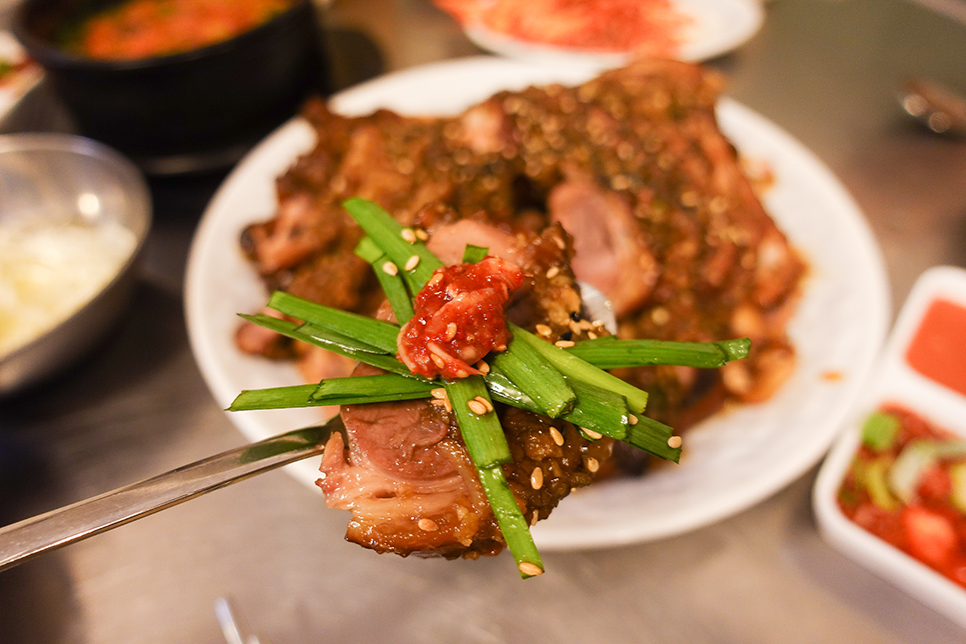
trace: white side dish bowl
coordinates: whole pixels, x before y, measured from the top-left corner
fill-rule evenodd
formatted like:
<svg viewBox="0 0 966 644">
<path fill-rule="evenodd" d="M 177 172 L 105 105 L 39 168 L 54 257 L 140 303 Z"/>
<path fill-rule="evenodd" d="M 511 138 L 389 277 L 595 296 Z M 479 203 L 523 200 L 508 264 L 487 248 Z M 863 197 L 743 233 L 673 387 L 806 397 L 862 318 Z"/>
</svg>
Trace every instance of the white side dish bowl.
<svg viewBox="0 0 966 644">
<path fill-rule="evenodd" d="M 875 377 L 850 420 L 844 425 L 847 429 L 837 441 L 820 470 L 813 493 L 813 503 L 820 532 L 833 547 L 966 628 L 966 589 L 960 586 L 849 520 L 841 510 L 837 501 L 839 490 L 859 446 L 863 419 L 885 404 L 896 404 L 916 414 L 932 424 L 966 438 L 966 396 L 917 371 L 907 359 L 907 350 L 923 324 L 924 316 L 932 303 L 941 300 L 966 308 L 966 270 L 952 267 L 934 267 L 920 277 L 903 307 L 881 357 Z M 948 346 L 950 353 L 966 361 L 966 346 Z"/>
</svg>

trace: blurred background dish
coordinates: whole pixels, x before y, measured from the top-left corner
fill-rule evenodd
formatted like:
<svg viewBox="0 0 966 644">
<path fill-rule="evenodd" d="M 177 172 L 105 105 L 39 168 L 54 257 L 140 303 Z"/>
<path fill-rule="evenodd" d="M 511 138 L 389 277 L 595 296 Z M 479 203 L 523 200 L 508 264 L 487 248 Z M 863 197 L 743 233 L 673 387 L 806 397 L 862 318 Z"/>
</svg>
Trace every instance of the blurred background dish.
<svg viewBox="0 0 966 644">
<path fill-rule="evenodd" d="M 8 32 L 0 30 L 0 121 L 3 121 L 6 116 L 18 103 L 42 78 L 43 74 L 39 65 L 27 56 L 26 52 L 15 38 Z"/>
<path fill-rule="evenodd" d="M 151 224 L 151 201 L 140 171 L 117 152 L 101 144 L 76 136 L 53 134 L 0 135 L 0 395 L 22 390 L 64 369 L 93 348 L 124 309 L 135 281 L 136 261 Z"/>
<path fill-rule="evenodd" d="M 813 492 L 813 503 L 820 533 L 834 547 L 961 625 L 966 626 L 966 469 L 966 344 L 962 339 L 966 334 L 966 269 L 942 265 L 925 271 L 916 283 L 895 324 L 872 381 L 821 468 Z M 898 420 L 888 434 L 867 420 L 881 409 Z M 937 441 L 927 430 L 927 426 L 948 434 Z"/>
<path fill-rule="evenodd" d="M 71 40 L 92 12 L 122 4 L 116 1 L 96 0 L 92 2 L 25 0 L 13 17 L 13 31 L 32 57 L 45 68 L 53 88 L 67 108 L 81 133 L 110 145 L 132 158 L 146 173 L 164 175 L 227 168 L 264 135 L 294 113 L 307 94 L 325 86 L 317 17 L 311 0 L 282 0 L 289 8 L 236 35 L 186 51 L 161 47 L 158 55 L 138 58 L 96 58 L 80 52 Z"/>
<path fill-rule="evenodd" d="M 493 11 L 502 3 L 481 3 L 476 0 L 436 0 L 439 7 L 451 12 L 462 25 L 468 38 L 485 50 L 513 58 L 544 63 L 587 64 L 597 67 L 614 67 L 626 64 L 636 53 L 697 62 L 720 56 L 738 47 L 758 32 L 764 21 L 764 10 L 759 0 L 653 0 L 647 3 L 636 3 L 623 0 L 603 0 L 598 3 L 574 3 L 574 10 L 588 13 L 560 16 L 539 14 L 566 5 L 534 3 L 504 3 L 512 13 L 493 22 L 481 10 L 459 13 L 457 9 L 469 6 L 486 7 L 485 11 Z M 601 18 L 598 38 L 588 37 L 587 19 L 594 17 Z M 639 16 L 634 32 L 628 29 L 627 14 Z"/>
</svg>

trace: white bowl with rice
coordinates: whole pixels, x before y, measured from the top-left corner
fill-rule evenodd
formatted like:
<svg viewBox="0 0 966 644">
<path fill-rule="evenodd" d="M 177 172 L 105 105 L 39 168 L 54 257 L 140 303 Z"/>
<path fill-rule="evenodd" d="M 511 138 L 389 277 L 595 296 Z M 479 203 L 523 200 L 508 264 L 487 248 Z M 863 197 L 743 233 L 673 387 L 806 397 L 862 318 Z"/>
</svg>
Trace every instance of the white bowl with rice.
<svg viewBox="0 0 966 644">
<path fill-rule="evenodd" d="M 151 223 L 151 199 L 143 177 L 133 164 L 110 148 L 81 137 L 49 134 L 0 135 L 0 396 L 25 389 L 68 367 L 90 350 L 102 338 L 127 305 L 135 279 L 135 264 Z"/>
</svg>

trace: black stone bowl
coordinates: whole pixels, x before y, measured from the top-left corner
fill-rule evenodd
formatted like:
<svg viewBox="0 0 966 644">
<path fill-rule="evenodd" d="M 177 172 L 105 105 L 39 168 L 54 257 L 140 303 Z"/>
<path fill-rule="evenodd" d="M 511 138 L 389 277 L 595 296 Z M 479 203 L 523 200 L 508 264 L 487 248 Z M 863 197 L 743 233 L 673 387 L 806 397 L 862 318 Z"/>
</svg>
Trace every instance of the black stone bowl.
<svg viewBox="0 0 966 644">
<path fill-rule="evenodd" d="M 68 20 L 75 20 L 80 12 L 117 4 L 118 0 L 24 0 L 13 17 L 13 31 L 30 55 L 44 67 L 47 77 L 81 133 L 121 150 L 149 174 L 170 175 L 221 169 L 232 165 L 255 143 L 296 112 L 302 101 L 312 92 L 326 92 L 327 69 L 318 19 L 311 0 L 304 0 L 252 30 L 221 42 L 183 53 L 129 61 L 98 61 L 61 48 L 53 38 Z"/>
</svg>

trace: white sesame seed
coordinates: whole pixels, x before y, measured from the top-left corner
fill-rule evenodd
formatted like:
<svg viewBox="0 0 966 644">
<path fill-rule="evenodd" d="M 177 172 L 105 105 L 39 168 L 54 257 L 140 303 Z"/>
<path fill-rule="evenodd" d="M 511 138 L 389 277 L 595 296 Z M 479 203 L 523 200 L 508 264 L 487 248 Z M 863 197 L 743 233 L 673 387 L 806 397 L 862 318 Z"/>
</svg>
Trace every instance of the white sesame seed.
<svg viewBox="0 0 966 644">
<path fill-rule="evenodd" d="M 631 414 L 628 419 L 628 424 L 633 426 L 634 425 L 638 424 L 639 420 L 635 415 Z"/>
<path fill-rule="evenodd" d="M 418 266 L 420 259 L 418 255 L 412 255 L 407 261 L 405 265 L 405 270 L 410 271 L 414 269 Z"/>
<path fill-rule="evenodd" d="M 548 326 L 544 324 L 536 324 L 535 329 L 539 335 L 547 336 L 551 335 L 552 329 Z"/>
<path fill-rule="evenodd" d="M 441 369 L 445 367 L 445 363 L 442 358 L 434 354 L 433 353 L 430 357 L 433 362 L 437 367 Z"/>
<path fill-rule="evenodd" d="M 427 241 L 429 237 L 428 233 L 423 229 L 415 229 L 415 236 L 421 241 Z"/>
<path fill-rule="evenodd" d="M 565 441 L 563 436 L 561 432 L 555 427 L 550 427 L 550 433 L 552 438 L 554 442 L 557 446 L 563 446 Z"/>
<path fill-rule="evenodd" d="M 388 261 L 382 265 L 382 269 L 385 273 L 389 275 L 394 276 L 398 274 L 398 270 L 397 266 L 393 263 Z"/>
<path fill-rule="evenodd" d="M 557 266 L 553 266 L 547 270 L 546 275 L 547 279 L 551 279 L 558 275 L 561 269 Z"/>
<path fill-rule="evenodd" d="M 445 331 L 446 331 L 445 339 L 448 341 L 452 340 L 456 336 L 458 329 L 456 324 L 452 322 L 447 324 Z"/>
<path fill-rule="evenodd" d="M 587 333 L 587 337 L 592 340 L 597 339 L 598 337 L 597 333 L 593 332 L 594 331 L 590 331 Z"/>
<path fill-rule="evenodd" d="M 416 233 L 412 229 L 404 228 L 401 232 L 401 237 L 407 242 L 411 244 L 417 241 Z"/>
<path fill-rule="evenodd" d="M 486 399 L 481 396 L 474 397 L 474 399 L 484 406 L 488 412 L 494 409 L 491 403 Z"/>
<path fill-rule="evenodd" d="M 488 410 L 487 410 L 486 406 L 476 399 L 468 401 L 467 405 L 470 410 L 477 415 L 482 415 L 486 414 Z"/>
<path fill-rule="evenodd" d="M 593 440 L 599 440 L 602 438 L 602 434 L 592 430 L 584 428 L 582 428 L 583 433 L 589 438 Z"/>
<path fill-rule="evenodd" d="M 536 467 L 531 474 L 530 480 L 531 486 L 534 490 L 538 490 L 542 488 L 544 480 L 542 469 L 540 467 Z"/>
<path fill-rule="evenodd" d="M 532 515 L 531 519 L 530 524 L 531 527 L 536 526 L 536 525 L 539 520 L 539 513 L 536 509 Z"/>
<path fill-rule="evenodd" d="M 490 367 L 487 362 L 481 360 L 475 365 L 477 369 L 481 374 L 486 375 L 490 372 Z"/>
<path fill-rule="evenodd" d="M 588 471 L 595 473 L 599 468 L 599 463 L 596 458 L 590 457 L 585 457 L 585 465 Z"/>
<path fill-rule="evenodd" d="M 555 346 L 562 348 L 569 348 L 575 346 L 575 342 L 567 340 L 562 340 L 555 342 Z"/>
<path fill-rule="evenodd" d="M 521 573 L 528 576 L 537 576 L 543 574 L 544 570 L 537 565 L 533 563 L 529 562 L 521 562 L 518 567 Z"/>
<path fill-rule="evenodd" d="M 670 448 L 675 449 L 682 447 L 683 441 L 680 436 L 672 436 L 668 439 L 667 443 Z"/>
<path fill-rule="evenodd" d="M 438 530 L 437 524 L 431 519 L 423 518 L 418 521 L 418 525 L 420 529 L 424 531 L 431 532 Z"/>
<path fill-rule="evenodd" d="M 440 388 L 435 388 L 430 391 L 431 395 L 435 398 L 441 400 L 447 398 L 447 393 L 445 388 L 439 387 Z"/>
</svg>

